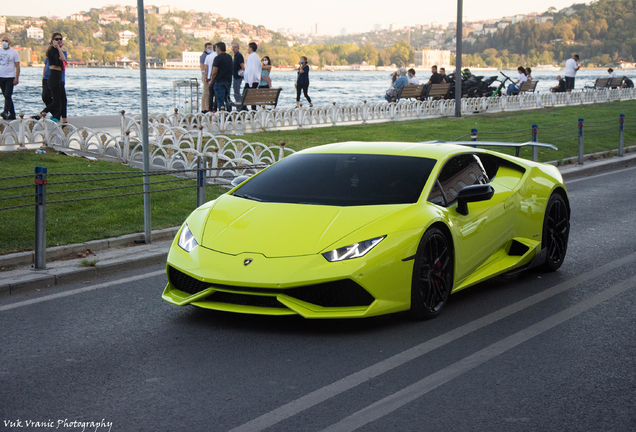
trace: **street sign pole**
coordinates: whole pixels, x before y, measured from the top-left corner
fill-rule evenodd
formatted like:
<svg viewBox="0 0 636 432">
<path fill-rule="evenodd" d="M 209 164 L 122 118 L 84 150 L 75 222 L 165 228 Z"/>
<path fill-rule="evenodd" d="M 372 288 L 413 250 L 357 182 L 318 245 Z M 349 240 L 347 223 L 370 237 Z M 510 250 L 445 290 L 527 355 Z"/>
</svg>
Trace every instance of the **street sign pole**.
<svg viewBox="0 0 636 432">
<path fill-rule="evenodd" d="M 457 29 L 456 42 L 456 48 L 455 87 L 455 117 L 460 118 L 461 116 L 461 104 L 462 96 L 461 94 L 462 74 L 461 70 L 462 66 L 462 22 L 463 4 L 463 0 L 458 0 L 457 7 L 457 21 L 456 25 Z"/>
<path fill-rule="evenodd" d="M 142 141 L 143 161 L 143 180 L 144 224 L 145 244 L 151 244 L 151 203 L 149 170 L 150 172 L 149 145 L 147 91 L 146 60 L 145 29 L 144 3 L 143 0 L 137 0 L 138 16 L 139 64 L 140 70 L 141 100 Z"/>
</svg>

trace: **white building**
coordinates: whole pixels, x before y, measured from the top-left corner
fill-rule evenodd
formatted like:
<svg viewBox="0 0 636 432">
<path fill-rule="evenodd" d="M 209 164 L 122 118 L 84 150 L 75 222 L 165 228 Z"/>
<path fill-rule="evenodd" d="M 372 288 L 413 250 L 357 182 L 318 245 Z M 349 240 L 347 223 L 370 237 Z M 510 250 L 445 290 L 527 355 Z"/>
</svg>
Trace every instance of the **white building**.
<svg viewBox="0 0 636 432">
<path fill-rule="evenodd" d="M 137 35 L 130 31 L 126 30 L 118 33 L 119 37 L 119 45 L 124 46 L 128 45 L 129 41 L 137 37 Z"/>
<path fill-rule="evenodd" d="M 415 51 L 414 56 L 415 67 L 429 68 L 434 65 L 438 65 L 439 67 L 446 66 L 450 66 L 450 57 L 451 53 L 447 50 L 423 50 L 421 51 Z"/>
<path fill-rule="evenodd" d="M 389 25 L 389 31 L 394 31 L 398 29 L 398 24 L 396 23 L 392 23 L 390 24 Z"/>
<path fill-rule="evenodd" d="M 41 28 L 30 26 L 32 27 L 27 28 L 27 37 L 33 39 L 40 40 L 44 39 L 44 34 L 42 29 Z"/>
<path fill-rule="evenodd" d="M 158 13 L 163 15 L 164 14 L 170 13 L 171 9 L 170 10 L 170 6 L 166 5 L 164 6 L 159 6 L 158 9 Z"/>
<path fill-rule="evenodd" d="M 196 52 L 182 51 L 182 60 L 180 61 L 169 60 L 164 63 L 164 68 L 169 69 L 199 69 L 200 65 L 199 61 L 202 54 L 202 52 Z"/>
<path fill-rule="evenodd" d="M 213 28 L 192 28 L 190 29 L 183 29 L 183 33 L 191 36 L 197 38 L 209 39 L 210 40 L 214 38 L 215 34 L 215 32 Z"/>
<path fill-rule="evenodd" d="M 0 33 L 4 33 L 6 30 L 6 17 L 4 16 L 0 16 Z"/>
<path fill-rule="evenodd" d="M 311 32 L 309 32 L 313 35 L 322 35 L 323 33 L 323 28 L 322 23 L 315 23 L 311 28 Z"/>
<path fill-rule="evenodd" d="M 88 16 L 81 14 L 71 14 L 68 18 L 72 21 L 76 21 L 85 22 L 90 20 L 90 16 Z"/>
</svg>

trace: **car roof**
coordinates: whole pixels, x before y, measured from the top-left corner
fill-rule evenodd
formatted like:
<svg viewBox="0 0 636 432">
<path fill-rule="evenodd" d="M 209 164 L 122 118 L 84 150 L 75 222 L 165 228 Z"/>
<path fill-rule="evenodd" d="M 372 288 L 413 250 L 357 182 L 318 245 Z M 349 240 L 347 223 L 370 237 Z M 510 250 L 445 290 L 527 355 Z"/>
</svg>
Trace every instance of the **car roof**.
<svg viewBox="0 0 636 432">
<path fill-rule="evenodd" d="M 419 157 L 424 157 L 439 160 L 453 154 L 469 152 L 483 152 L 483 150 L 449 143 L 424 143 L 402 142 L 360 142 L 353 141 L 347 142 L 323 145 L 310 148 L 298 153 L 317 153 L 366 154 L 393 155 Z"/>
</svg>

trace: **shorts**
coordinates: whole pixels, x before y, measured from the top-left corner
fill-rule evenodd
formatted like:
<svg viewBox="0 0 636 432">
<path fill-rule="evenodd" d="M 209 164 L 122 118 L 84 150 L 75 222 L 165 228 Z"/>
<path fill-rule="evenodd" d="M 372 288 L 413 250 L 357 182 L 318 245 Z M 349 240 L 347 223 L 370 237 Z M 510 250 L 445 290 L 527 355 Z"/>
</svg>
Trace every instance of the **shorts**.
<svg viewBox="0 0 636 432">
<path fill-rule="evenodd" d="M 575 77 L 567 77 L 566 75 L 565 79 L 566 85 L 566 90 L 572 90 L 574 89 Z"/>
</svg>

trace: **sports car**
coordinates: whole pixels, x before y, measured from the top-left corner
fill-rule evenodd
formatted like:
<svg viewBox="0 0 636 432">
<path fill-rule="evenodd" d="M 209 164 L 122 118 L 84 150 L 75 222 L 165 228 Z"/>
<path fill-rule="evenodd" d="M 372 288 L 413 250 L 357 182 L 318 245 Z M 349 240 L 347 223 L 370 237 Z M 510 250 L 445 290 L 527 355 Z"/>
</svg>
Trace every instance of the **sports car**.
<svg viewBox="0 0 636 432">
<path fill-rule="evenodd" d="M 557 271 L 565 258 L 568 241 L 570 208 L 566 188 L 558 168 L 481 148 L 446 143 L 350 142 L 315 147 L 293 154 L 259 172 L 225 194 L 191 212 L 171 245 L 167 260 L 168 281 L 162 299 L 176 306 L 192 305 L 213 310 L 266 315 L 299 315 L 306 318 L 341 318 L 364 317 L 407 311 L 418 320 L 437 317 L 451 294 L 501 274 L 515 272 L 539 266 L 546 271 Z"/>
</svg>

